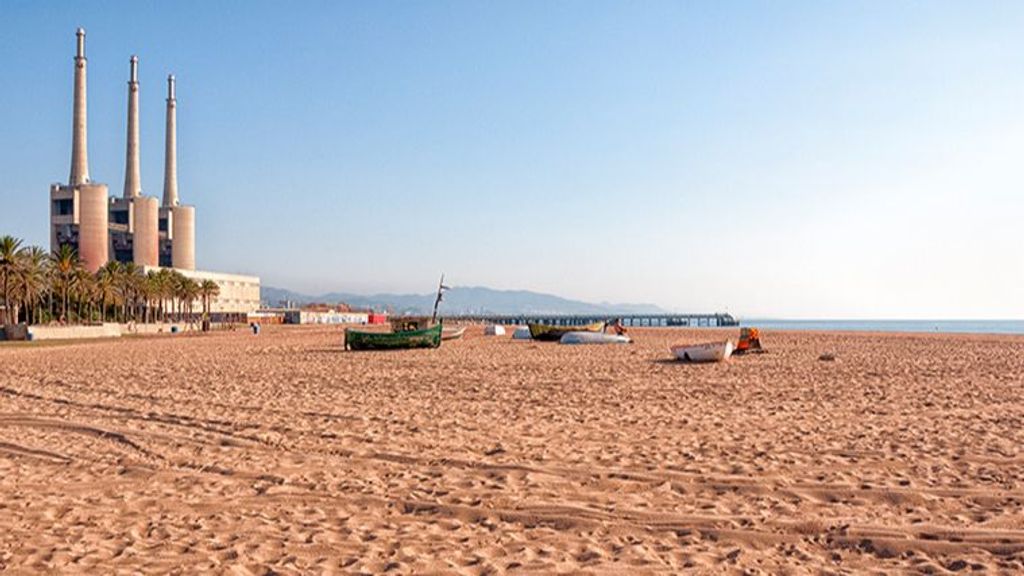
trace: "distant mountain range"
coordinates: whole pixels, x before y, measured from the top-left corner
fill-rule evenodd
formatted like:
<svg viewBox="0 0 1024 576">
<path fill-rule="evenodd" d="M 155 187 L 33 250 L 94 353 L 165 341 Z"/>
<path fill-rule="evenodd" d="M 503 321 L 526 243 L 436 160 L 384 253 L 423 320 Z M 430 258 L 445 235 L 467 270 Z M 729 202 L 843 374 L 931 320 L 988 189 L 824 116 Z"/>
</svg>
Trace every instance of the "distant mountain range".
<svg viewBox="0 0 1024 576">
<path fill-rule="evenodd" d="M 522 290 L 496 290 L 484 287 L 454 287 L 445 293 L 442 309 L 443 313 L 450 315 L 473 314 L 511 315 L 516 314 L 648 314 L 666 313 L 664 309 L 652 304 L 629 304 L 591 303 L 567 299 L 558 296 Z M 298 293 L 285 289 L 263 286 L 261 290 L 261 298 L 266 305 L 273 307 L 280 306 L 284 301 L 297 304 L 320 303 L 344 303 L 355 309 L 370 309 L 398 314 L 430 314 L 436 294 L 385 294 L 363 295 L 336 292 L 315 296 Z"/>
</svg>

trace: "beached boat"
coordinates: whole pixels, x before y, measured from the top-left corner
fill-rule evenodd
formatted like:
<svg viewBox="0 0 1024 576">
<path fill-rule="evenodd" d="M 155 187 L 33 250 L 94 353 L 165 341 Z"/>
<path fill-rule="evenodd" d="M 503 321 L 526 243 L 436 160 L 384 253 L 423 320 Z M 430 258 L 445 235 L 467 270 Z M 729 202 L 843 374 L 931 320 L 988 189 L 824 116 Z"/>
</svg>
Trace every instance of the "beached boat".
<svg viewBox="0 0 1024 576">
<path fill-rule="evenodd" d="M 417 330 L 387 332 L 375 332 L 350 329 L 345 329 L 345 348 L 352 350 L 386 350 L 424 348 L 436 348 L 441 345 L 443 325 L 439 323 L 429 328 Z"/>
<path fill-rule="evenodd" d="M 558 326 L 532 323 L 528 324 L 528 329 L 533 340 L 548 341 L 559 341 L 566 333 L 573 332 L 601 332 L 604 327 L 604 323 L 600 322 L 596 322 L 588 325 L 578 326 Z"/>
<path fill-rule="evenodd" d="M 733 346 L 732 341 L 727 341 L 688 345 L 680 345 L 671 347 L 672 353 L 680 360 L 691 362 L 719 362 L 729 358 L 733 351 Z"/>
<path fill-rule="evenodd" d="M 562 344 L 627 344 L 633 342 L 628 336 L 598 332 L 587 332 L 573 331 L 563 335 L 559 341 Z"/>
<path fill-rule="evenodd" d="M 454 340 L 462 338 L 466 330 L 466 327 L 462 327 L 458 328 L 444 328 L 442 331 L 441 339 L 446 341 L 449 340 Z"/>
</svg>

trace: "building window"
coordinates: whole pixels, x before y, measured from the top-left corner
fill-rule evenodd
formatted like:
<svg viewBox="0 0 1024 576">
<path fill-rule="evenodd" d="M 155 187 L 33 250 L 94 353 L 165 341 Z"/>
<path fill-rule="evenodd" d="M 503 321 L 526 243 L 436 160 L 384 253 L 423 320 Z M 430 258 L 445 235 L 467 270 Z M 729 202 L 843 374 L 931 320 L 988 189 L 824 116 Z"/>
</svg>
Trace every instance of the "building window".
<svg viewBox="0 0 1024 576">
<path fill-rule="evenodd" d="M 61 199 L 53 201 L 53 214 L 58 216 L 73 215 L 73 199 Z"/>
<path fill-rule="evenodd" d="M 122 224 L 127 225 L 129 222 L 129 215 L 127 210 L 122 210 L 118 211 L 111 211 L 110 214 L 112 222 L 116 224 Z"/>
</svg>

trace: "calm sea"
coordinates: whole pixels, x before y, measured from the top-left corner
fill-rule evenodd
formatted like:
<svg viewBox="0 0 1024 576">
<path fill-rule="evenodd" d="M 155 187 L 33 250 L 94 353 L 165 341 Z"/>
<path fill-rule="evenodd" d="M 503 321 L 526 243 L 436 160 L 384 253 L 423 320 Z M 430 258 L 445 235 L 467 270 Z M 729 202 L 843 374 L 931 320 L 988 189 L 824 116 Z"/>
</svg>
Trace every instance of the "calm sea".
<svg viewBox="0 0 1024 576">
<path fill-rule="evenodd" d="M 985 334 L 1024 334 L 1024 320 L 800 320 L 740 319 L 740 326 L 752 326 L 768 330 L 827 330 L 850 331 L 896 332 L 974 333 Z"/>
</svg>

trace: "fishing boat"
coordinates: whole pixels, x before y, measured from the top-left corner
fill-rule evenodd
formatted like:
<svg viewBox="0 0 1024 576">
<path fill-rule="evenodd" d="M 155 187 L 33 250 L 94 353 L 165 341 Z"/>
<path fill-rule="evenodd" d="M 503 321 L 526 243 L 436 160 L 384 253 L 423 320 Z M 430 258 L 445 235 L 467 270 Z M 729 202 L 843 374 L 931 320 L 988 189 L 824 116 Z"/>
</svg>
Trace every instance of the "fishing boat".
<svg viewBox="0 0 1024 576">
<path fill-rule="evenodd" d="M 441 339 L 445 341 L 450 340 L 456 340 L 462 338 L 467 328 L 463 326 L 458 328 L 444 328 L 442 331 Z"/>
<path fill-rule="evenodd" d="M 562 344 L 630 344 L 632 341 L 628 336 L 615 334 L 610 334 L 598 332 L 572 331 L 563 335 L 559 341 Z"/>
<path fill-rule="evenodd" d="M 687 345 L 679 345 L 671 347 L 672 353 L 680 360 L 688 362 L 720 362 L 725 360 L 730 357 L 734 349 L 732 341 L 726 341 Z"/>
<path fill-rule="evenodd" d="M 438 308 L 443 299 L 443 292 L 449 289 L 444 283 L 444 275 L 442 274 L 431 317 L 407 316 L 396 317 L 391 319 L 392 332 L 363 331 L 349 328 L 345 330 L 345 348 L 351 350 L 389 350 L 423 348 L 439 348 L 443 339 L 454 339 L 462 336 L 466 328 L 447 332 L 449 337 L 444 337 L 445 333 L 442 322 L 438 319 Z"/>
<path fill-rule="evenodd" d="M 443 325 L 439 323 L 428 328 L 416 330 L 408 330 L 389 332 L 379 332 L 358 330 L 349 328 L 345 330 L 345 348 L 351 350 L 389 350 L 423 348 L 437 348 L 441 345 Z"/>
<path fill-rule="evenodd" d="M 558 341 L 566 334 L 570 332 L 601 332 L 604 327 L 604 323 L 600 322 L 596 322 L 591 324 L 580 326 L 559 326 L 531 323 L 527 325 L 532 339 L 542 341 Z"/>
</svg>

